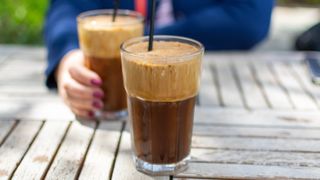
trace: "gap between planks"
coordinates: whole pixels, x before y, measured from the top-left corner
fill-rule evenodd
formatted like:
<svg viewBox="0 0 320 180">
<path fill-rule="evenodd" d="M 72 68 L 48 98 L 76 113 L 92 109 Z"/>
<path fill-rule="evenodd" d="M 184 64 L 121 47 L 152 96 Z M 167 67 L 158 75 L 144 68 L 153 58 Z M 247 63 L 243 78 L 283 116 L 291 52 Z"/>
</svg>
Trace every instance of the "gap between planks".
<svg viewBox="0 0 320 180">
<path fill-rule="evenodd" d="M 272 109 L 293 109 L 293 107 L 288 96 L 284 90 L 280 85 L 276 78 L 272 73 L 267 63 L 257 62 L 256 63 L 252 63 L 252 67 L 255 73 L 256 77 L 264 92 Z"/>
<path fill-rule="evenodd" d="M 293 105 L 295 109 L 304 110 L 316 110 L 318 109 L 316 104 L 302 87 L 300 83 L 298 81 L 289 70 L 287 65 L 279 62 L 280 63 L 272 64 L 271 66 L 279 82 L 285 90 L 290 98 Z"/>
<path fill-rule="evenodd" d="M 0 170 L 1 174 L 0 175 L 0 179 L 6 179 L 11 177 L 21 162 L 26 153 L 31 146 L 41 129 L 44 123 L 43 121 L 20 121 L 12 131 L 0 148 Z"/>
<path fill-rule="evenodd" d="M 49 122 L 47 121 L 44 125 L 37 137 L 19 166 L 13 176 L 13 179 L 42 179 L 45 175 L 53 160 L 70 126 L 70 122 L 65 121 L 63 122 L 52 122 L 54 121 Z"/>
</svg>

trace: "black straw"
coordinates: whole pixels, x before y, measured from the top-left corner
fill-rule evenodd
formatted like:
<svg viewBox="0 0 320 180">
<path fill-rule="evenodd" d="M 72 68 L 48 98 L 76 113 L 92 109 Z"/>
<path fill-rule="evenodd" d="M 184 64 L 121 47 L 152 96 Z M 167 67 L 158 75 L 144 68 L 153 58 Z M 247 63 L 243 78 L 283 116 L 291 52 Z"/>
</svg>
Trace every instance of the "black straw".
<svg viewBox="0 0 320 180">
<path fill-rule="evenodd" d="M 154 28 L 155 14 L 156 4 L 156 0 L 152 0 L 152 5 L 151 18 L 150 27 L 149 38 L 148 51 L 152 51 L 153 50 L 153 46 L 154 32 Z"/>
<path fill-rule="evenodd" d="M 119 4 L 120 0 L 114 0 L 114 7 L 113 11 L 112 22 L 115 22 L 117 14 L 118 8 L 119 8 Z"/>
</svg>

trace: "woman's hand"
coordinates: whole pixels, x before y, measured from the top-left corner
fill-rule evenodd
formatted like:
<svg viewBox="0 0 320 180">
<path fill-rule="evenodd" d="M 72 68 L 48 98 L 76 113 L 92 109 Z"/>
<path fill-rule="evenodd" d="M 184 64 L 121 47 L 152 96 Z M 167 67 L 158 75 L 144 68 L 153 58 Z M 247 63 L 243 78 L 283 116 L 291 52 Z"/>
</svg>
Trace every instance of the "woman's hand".
<svg viewBox="0 0 320 180">
<path fill-rule="evenodd" d="M 84 58 L 83 53 L 79 50 L 73 50 L 64 56 L 57 69 L 55 76 L 57 80 L 58 85 L 59 95 L 63 98 L 64 102 L 68 105 L 73 113 L 77 116 L 84 118 L 94 118 L 94 110 L 102 109 L 104 105 L 102 99 L 104 95 L 102 89 L 99 87 L 102 85 L 102 81 L 100 77 L 94 72 L 90 70 L 84 66 Z"/>
</svg>

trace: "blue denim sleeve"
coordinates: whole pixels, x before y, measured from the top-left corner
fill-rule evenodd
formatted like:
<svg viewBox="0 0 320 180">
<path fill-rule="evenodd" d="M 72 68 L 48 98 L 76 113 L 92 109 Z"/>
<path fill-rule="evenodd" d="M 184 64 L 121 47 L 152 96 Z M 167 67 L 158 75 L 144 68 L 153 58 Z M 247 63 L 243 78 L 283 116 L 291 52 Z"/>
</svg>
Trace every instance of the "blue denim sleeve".
<svg viewBox="0 0 320 180">
<path fill-rule="evenodd" d="M 185 14 L 183 18 L 177 19 L 176 23 L 156 30 L 156 34 L 165 34 L 185 36 L 196 39 L 203 43 L 207 50 L 238 50 L 249 49 L 253 47 L 267 36 L 269 28 L 271 15 L 274 2 L 273 0 L 224 0 L 220 1 L 212 1 L 211 5 L 205 7 L 199 8 L 198 12 L 190 14 Z"/>
<path fill-rule="evenodd" d="M 46 84 L 48 88 L 57 88 L 56 81 L 54 75 L 55 70 L 59 63 L 62 57 L 66 54 L 71 50 L 78 48 L 77 25 L 76 20 L 77 15 L 82 12 L 88 10 L 102 8 L 100 0 L 51 0 L 49 9 L 48 10 L 45 23 L 44 30 L 45 45 L 46 45 L 48 51 L 47 56 L 47 68 L 45 72 L 47 77 Z"/>
</svg>

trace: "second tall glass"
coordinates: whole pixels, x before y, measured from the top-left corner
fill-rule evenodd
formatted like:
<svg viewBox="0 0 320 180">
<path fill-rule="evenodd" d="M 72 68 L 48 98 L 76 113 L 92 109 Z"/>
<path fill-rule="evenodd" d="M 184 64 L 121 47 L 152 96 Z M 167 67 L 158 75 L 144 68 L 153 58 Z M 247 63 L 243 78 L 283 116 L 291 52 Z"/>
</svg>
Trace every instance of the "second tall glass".
<svg viewBox="0 0 320 180">
<path fill-rule="evenodd" d="M 154 36 L 154 47 L 152 51 L 147 51 L 148 43 L 148 37 L 133 38 L 124 42 L 121 48 L 122 60 L 124 79 L 124 83 L 128 97 L 129 116 L 131 128 L 132 146 L 134 153 L 134 157 L 136 168 L 141 171 L 153 175 L 162 175 L 175 174 L 184 170 L 187 168 L 187 162 L 190 152 L 193 123 L 195 102 L 199 87 L 200 79 L 202 57 L 204 49 L 200 43 L 194 40 L 186 38 L 174 36 Z"/>
<path fill-rule="evenodd" d="M 117 16 L 115 22 L 112 21 L 113 10 L 95 10 L 81 13 L 77 18 L 78 24 L 78 28 L 80 47 L 84 54 L 86 67 L 97 73 L 102 79 L 103 83 L 102 88 L 104 92 L 104 107 L 102 111 L 96 111 L 96 118 L 100 120 L 109 119 L 119 119 L 127 114 L 126 94 L 123 85 L 123 80 L 121 68 L 120 51 L 120 47 L 121 43 L 130 38 L 141 36 L 143 35 L 143 16 L 136 12 L 127 10 L 118 10 Z"/>
</svg>

